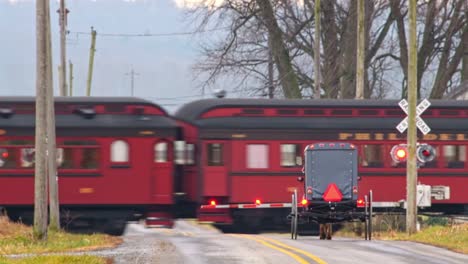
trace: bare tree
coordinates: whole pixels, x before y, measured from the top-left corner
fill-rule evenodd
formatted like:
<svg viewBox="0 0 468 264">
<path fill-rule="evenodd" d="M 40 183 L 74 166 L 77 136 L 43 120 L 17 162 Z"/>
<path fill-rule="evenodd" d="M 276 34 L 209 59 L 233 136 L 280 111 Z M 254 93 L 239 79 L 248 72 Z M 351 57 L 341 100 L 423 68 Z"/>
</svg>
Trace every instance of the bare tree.
<svg viewBox="0 0 468 264">
<path fill-rule="evenodd" d="M 270 34 L 274 31 L 266 26 L 265 14 L 270 14 L 269 22 L 275 20 L 294 72 L 302 97 L 312 93 L 315 81 L 313 75 L 315 32 L 315 0 L 305 0 L 302 6 L 296 1 L 275 0 L 271 1 L 245 1 L 227 0 L 220 6 L 213 6 L 197 9 L 202 26 L 213 25 L 219 28 L 227 28 L 227 38 L 218 38 L 217 42 L 208 42 L 203 46 L 202 61 L 196 68 L 202 73 L 209 73 L 206 84 L 213 84 L 216 79 L 230 76 L 255 93 L 267 90 L 269 86 L 283 84 L 278 60 L 273 60 L 277 71 L 272 82 L 268 64 Z M 466 50 L 467 6 L 463 0 L 446 1 L 428 0 L 418 4 L 418 39 L 419 43 L 417 76 L 418 94 L 425 93 L 434 98 L 439 98 L 453 87 L 459 85 L 461 79 L 468 75 L 467 64 L 468 56 L 462 51 Z M 407 34 L 405 29 L 408 9 L 406 0 L 367 0 L 365 8 L 365 37 L 364 98 L 388 96 L 401 96 L 393 92 L 396 87 L 401 87 L 402 95 L 406 95 L 408 60 Z M 320 56 L 321 81 L 320 85 L 325 98 L 355 98 L 356 56 L 356 1 L 346 0 L 321 1 L 321 40 L 323 47 Z M 260 7 L 261 3 L 270 5 Z"/>
<path fill-rule="evenodd" d="M 431 66 L 437 69 L 435 76 L 428 76 L 429 79 L 433 79 L 433 87 L 429 89 L 431 98 L 440 98 L 450 87 L 449 83 L 453 78 L 459 67 L 463 52 L 463 41 L 461 41 L 468 33 L 466 23 L 467 19 L 466 15 L 462 11 L 464 0 L 446 1 L 429 0 L 420 4 L 418 11 L 424 13 L 424 20 L 419 22 L 420 27 L 425 27 L 419 37 L 420 41 L 418 53 L 418 67 L 417 72 L 418 96 L 421 96 L 421 86 L 424 74 L 429 72 Z M 407 12 L 407 8 L 406 1 L 396 0 L 391 0 L 391 7 L 392 13 L 396 20 L 399 43 L 399 56 L 393 54 L 398 60 L 401 66 L 404 76 L 404 80 L 407 80 L 407 59 L 408 50 L 404 23 Z M 403 85 L 402 96 L 406 96 L 406 86 Z"/>
<path fill-rule="evenodd" d="M 36 68 L 36 121 L 35 150 L 35 196 L 34 219 L 34 236 L 38 239 L 47 239 L 47 196 L 46 161 L 45 157 L 46 151 L 46 128 L 45 124 L 46 118 L 46 91 L 48 83 L 47 69 L 48 65 L 47 51 L 48 47 L 47 36 L 47 12 L 48 0 L 36 0 L 36 47 L 37 51 Z"/>
<path fill-rule="evenodd" d="M 279 27 L 271 4 L 269 0 L 256 0 L 257 3 L 261 11 L 261 16 L 263 24 L 267 28 L 271 43 L 271 51 L 277 66 L 283 90 L 285 97 L 290 98 L 300 98 L 302 97 L 300 92 L 296 75 L 292 65 L 288 50 L 283 41 L 283 33 Z"/>
</svg>

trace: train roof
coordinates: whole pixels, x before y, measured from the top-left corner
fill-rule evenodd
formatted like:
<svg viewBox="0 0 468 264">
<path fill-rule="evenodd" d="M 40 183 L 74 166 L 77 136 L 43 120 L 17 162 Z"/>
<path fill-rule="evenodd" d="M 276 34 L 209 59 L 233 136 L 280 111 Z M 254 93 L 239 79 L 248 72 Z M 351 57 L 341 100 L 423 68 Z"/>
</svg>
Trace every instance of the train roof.
<svg viewBox="0 0 468 264">
<path fill-rule="evenodd" d="M 71 96 L 67 97 L 63 96 L 55 96 L 54 100 L 56 104 L 90 104 L 94 105 L 105 104 L 122 104 L 145 105 L 152 106 L 158 108 L 165 116 L 169 116 L 168 115 L 167 111 L 160 106 L 151 101 L 139 98 L 133 97 L 120 97 L 98 96 Z M 36 96 L 0 96 L 0 106 L 7 104 L 35 104 L 36 100 Z"/>
<path fill-rule="evenodd" d="M 362 100 L 348 99 L 322 99 L 318 100 L 314 99 L 255 99 L 251 98 L 243 99 L 237 99 L 226 98 L 222 99 L 204 99 L 191 102 L 186 104 L 176 111 L 174 115 L 178 118 L 188 121 L 194 121 L 198 119 L 201 119 L 203 114 L 213 109 L 238 108 L 320 108 L 324 107 L 341 108 L 394 108 L 399 109 L 398 104 L 399 100 L 386 100 L 366 99 Z M 431 100 L 431 108 L 444 108 L 448 109 L 453 108 L 468 108 L 468 101 L 454 100 Z"/>
<path fill-rule="evenodd" d="M 133 97 L 55 97 L 56 123 L 57 128 L 107 128 L 111 129 L 115 128 L 124 129 L 174 129 L 178 126 L 177 122 L 160 106 L 150 101 Z M 5 128 L 31 128 L 35 126 L 35 107 L 36 97 L 31 96 L 3 97 L 0 97 L 0 127 Z M 95 111 L 88 108 L 101 105 L 107 106 L 118 105 L 133 107 L 149 107 L 149 112 L 142 112 L 126 110 L 126 107 L 117 107 L 116 109 Z"/>
<path fill-rule="evenodd" d="M 154 104 L 153 102 L 146 100 L 134 97 L 117 97 L 95 96 L 55 96 L 54 98 L 55 102 L 74 103 L 74 102 L 79 103 L 96 103 L 94 104 L 103 103 L 129 103 L 150 104 Z M 34 103 L 37 97 L 34 96 L 0 96 L 0 102 Z"/>
</svg>

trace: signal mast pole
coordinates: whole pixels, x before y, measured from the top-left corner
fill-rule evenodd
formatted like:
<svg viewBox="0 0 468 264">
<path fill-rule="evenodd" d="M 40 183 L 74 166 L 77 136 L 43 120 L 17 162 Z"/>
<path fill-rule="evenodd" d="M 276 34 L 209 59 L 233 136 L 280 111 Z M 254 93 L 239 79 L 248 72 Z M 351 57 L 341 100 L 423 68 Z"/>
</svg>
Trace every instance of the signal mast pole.
<svg viewBox="0 0 468 264">
<path fill-rule="evenodd" d="M 407 139 L 408 149 L 407 172 L 407 198 L 406 221 L 406 230 L 409 235 L 416 233 L 417 212 L 416 195 L 417 174 L 416 153 L 417 138 L 416 117 L 417 85 L 417 50 L 416 27 L 416 12 L 417 0 L 409 0 L 409 50 L 408 73 L 408 128 Z"/>
</svg>

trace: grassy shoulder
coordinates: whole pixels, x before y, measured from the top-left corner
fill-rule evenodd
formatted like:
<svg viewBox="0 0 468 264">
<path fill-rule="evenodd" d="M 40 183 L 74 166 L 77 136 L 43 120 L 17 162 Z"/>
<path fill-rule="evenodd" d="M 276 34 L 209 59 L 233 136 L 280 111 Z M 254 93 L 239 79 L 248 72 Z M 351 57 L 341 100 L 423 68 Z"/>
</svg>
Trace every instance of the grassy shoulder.
<svg viewBox="0 0 468 264">
<path fill-rule="evenodd" d="M 61 264 L 65 263 L 70 264 L 80 264 L 84 263 L 91 264 L 107 264 L 112 263 L 111 260 L 95 256 L 38 256 L 34 257 L 30 257 L 13 259 L 10 258 L 0 257 L 0 264 Z"/>
<path fill-rule="evenodd" d="M 373 239 L 388 240 L 412 241 L 445 248 L 459 253 L 468 254 L 468 223 L 464 224 L 456 224 L 443 226 L 439 225 L 425 226 L 418 232 L 416 234 L 410 235 L 403 231 L 397 231 L 393 229 L 377 231 L 373 232 Z M 337 236 L 354 237 L 358 236 L 359 237 L 363 236 L 363 234 L 358 235 L 351 230 L 354 228 L 344 228 L 336 233 Z"/>
<path fill-rule="evenodd" d="M 54 253 L 77 251 L 83 251 L 115 247 L 121 243 L 122 239 L 118 237 L 114 237 L 102 234 L 94 234 L 90 235 L 78 234 L 72 234 L 64 232 L 49 232 L 47 241 L 38 241 L 34 239 L 31 227 L 16 223 L 12 223 L 5 217 L 0 217 L 0 256 L 15 254 L 31 254 Z M 106 259 L 90 256 L 39 256 L 17 259 L 0 258 L 0 263 L 106 263 Z M 78 260 L 83 257 L 82 261 Z"/>
</svg>

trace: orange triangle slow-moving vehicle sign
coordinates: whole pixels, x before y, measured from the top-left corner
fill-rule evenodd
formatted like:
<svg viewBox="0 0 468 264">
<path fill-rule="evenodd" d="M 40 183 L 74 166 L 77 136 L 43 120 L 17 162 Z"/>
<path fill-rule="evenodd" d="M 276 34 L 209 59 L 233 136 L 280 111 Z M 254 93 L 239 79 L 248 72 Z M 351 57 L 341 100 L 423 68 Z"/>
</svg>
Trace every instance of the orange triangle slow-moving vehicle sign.
<svg viewBox="0 0 468 264">
<path fill-rule="evenodd" d="M 323 199 L 328 202 L 338 202 L 342 200 L 342 194 L 338 187 L 337 187 L 335 183 L 330 183 L 332 184 L 329 184 L 323 196 Z"/>
</svg>

